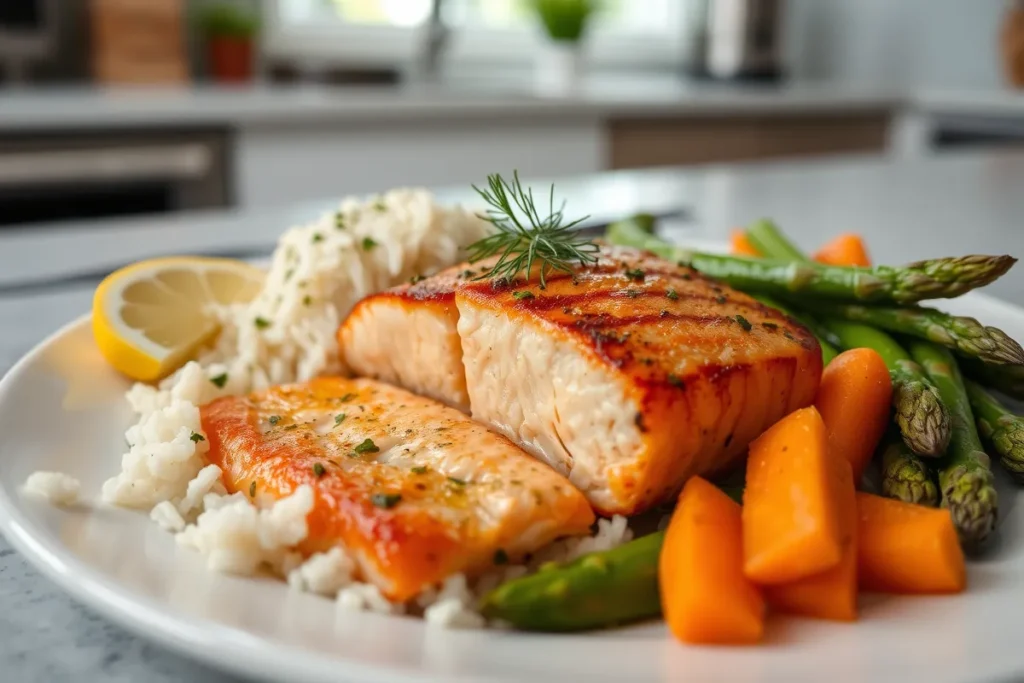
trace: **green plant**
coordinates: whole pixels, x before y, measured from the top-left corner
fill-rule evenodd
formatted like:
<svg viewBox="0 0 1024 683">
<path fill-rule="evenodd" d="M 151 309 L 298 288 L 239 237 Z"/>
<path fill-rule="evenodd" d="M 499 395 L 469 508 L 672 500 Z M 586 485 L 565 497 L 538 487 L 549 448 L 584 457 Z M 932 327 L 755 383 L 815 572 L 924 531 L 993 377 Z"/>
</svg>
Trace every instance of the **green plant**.
<svg viewBox="0 0 1024 683">
<path fill-rule="evenodd" d="M 235 4 L 224 2 L 220 2 L 204 6 L 199 13 L 199 24 L 204 34 L 209 38 L 219 37 L 242 38 L 251 38 L 259 32 L 259 21 L 253 12 Z"/>
<path fill-rule="evenodd" d="M 529 0 L 530 4 L 539 16 L 551 38 L 557 41 L 575 42 L 579 41 L 585 31 L 588 20 L 597 10 L 599 6 L 599 0 Z"/>
</svg>

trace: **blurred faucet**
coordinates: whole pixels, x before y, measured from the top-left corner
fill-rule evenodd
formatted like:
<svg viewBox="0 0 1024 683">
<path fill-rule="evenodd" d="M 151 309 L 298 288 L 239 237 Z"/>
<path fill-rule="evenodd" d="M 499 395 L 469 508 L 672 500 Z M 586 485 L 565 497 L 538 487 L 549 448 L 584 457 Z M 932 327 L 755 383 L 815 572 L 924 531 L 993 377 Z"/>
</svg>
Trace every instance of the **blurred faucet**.
<svg viewBox="0 0 1024 683">
<path fill-rule="evenodd" d="M 431 14 L 428 21 L 423 54 L 419 68 L 420 76 L 429 82 L 438 80 L 440 73 L 440 65 L 442 56 L 450 36 L 450 29 L 444 21 L 442 7 L 445 0 L 432 0 Z"/>
</svg>

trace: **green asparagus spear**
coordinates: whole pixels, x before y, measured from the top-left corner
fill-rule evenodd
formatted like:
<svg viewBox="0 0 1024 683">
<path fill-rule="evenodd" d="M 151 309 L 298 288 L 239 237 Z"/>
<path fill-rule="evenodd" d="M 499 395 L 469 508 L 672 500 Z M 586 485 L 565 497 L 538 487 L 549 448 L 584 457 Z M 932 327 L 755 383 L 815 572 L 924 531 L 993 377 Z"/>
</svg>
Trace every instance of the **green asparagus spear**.
<svg viewBox="0 0 1024 683">
<path fill-rule="evenodd" d="M 910 451 L 899 437 L 891 433 L 883 441 L 880 447 L 881 453 L 881 488 L 883 495 L 910 503 L 935 507 L 939 500 L 938 490 L 926 464 L 922 459 Z"/>
<path fill-rule="evenodd" d="M 785 314 L 807 328 L 817 339 L 821 350 L 823 367 L 828 365 L 838 353 L 832 333 L 807 314 L 797 313 L 790 308 L 765 295 L 753 294 L 752 297 L 760 302 Z"/>
<path fill-rule="evenodd" d="M 1007 410 L 1001 403 L 981 386 L 973 381 L 966 380 L 965 385 L 970 403 L 973 410 L 979 432 L 999 456 L 1002 464 L 1018 482 L 1024 483 L 1024 419 Z"/>
<path fill-rule="evenodd" d="M 1024 399 L 1024 366 L 996 365 L 987 364 L 973 359 L 966 359 L 960 364 L 965 375 L 977 381 L 983 385 L 997 390 L 1002 393 L 1017 399 Z"/>
<path fill-rule="evenodd" d="M 811 260 L 785 236 L 772 221 L 764 219 L 754 223 L 746 232 L 747 238 L 758 252 L 767 258 L 791 261 L 807 262 Z"/>
<path fill-rule="evenodd" d="M 978 358 L 988 363 L 1017 365 L 1024 364 L 1024 349 L 1014 340 L 997 328 L 983 326 L 973 318 L 952 316 L 933 309 L 921 307 L 895 308 L 871 306 L 832 304 L 810 301 L 802 301 L 800 306 L 808 308 L 814 313 L 837 317 L 890 331 L 928 340 L 954 350 L 966 356 Z"/>
<path fill-rule="evenodd" d="M 924 369 L 935 385 L 950 412 L 952 431 L 949 447 L 939 469 L 938 478 L 943 506 L 949 509 L 962 544 L 966 546 L 977 546 L 984 542 L 994 528 L 998 511 L 998 498 L 988 455 L 983 451 L 962 379 L 954 357 L 947 349 L 932 343 L 916 341 L 910 345 L 911 355 Z"/>
<path fill-rule="evenodd" d="M 657 579 L 658 559 L 664 537 L 663 531 L 631 541 L 610 551 L 591 553 L 565 565 L 544 569 L 532 575 L 506 582 L 485 596 L 482 603 L 482 611 L 485 616 L 505 621 L 520 629 L 542 631 L 576 631 L 605 627 L 660 615 L 661 611 Z"/>
<path fill-rule="evenodd" d="M 865 347 L 873 349 L 880 354 L 889 369 L 893 387 L 893 402 L 896 422 L 905 443 L 916 454 L 934 457 L 940 456 L 945 452 L 950 436 L 950 421 L 949 414 L 938 393 L 919 365 L 912 360 L 910 356 L 890 335 L 868 326 L 836 319 L 824 319 L 824 324 L 839 338 L 841 346 L 847 348 Z"/>
<path fill-rule="evenodd" d="M 911 303 L 926 299 L 955 297 L 993 281 L 1005 273 L 1017 260 L 1009 256 L 967 256 L 916 262 L 902 267 L 880 266 L 869 268 L 832 266 L 814 263 L 756 259 L 704 253 L 670 245 L 650 234 L 631 219 L 610 224 L 605 237 L 612 243 L 646 249 L 671 260 L 686 264 L 709 276 L 717 278 L 739 289 L 781 295 L 802 293 L 842 301 Z"/>
</svg>

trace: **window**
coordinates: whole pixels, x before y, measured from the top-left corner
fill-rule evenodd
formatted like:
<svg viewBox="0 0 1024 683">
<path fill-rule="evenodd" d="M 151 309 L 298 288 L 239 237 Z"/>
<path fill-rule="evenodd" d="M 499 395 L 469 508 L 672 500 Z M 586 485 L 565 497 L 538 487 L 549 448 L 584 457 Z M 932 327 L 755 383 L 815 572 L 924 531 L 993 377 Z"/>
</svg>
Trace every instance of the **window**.
<svg viewBox="0 0 1024 683">
<path fill-rule="evenodd" d="M 274 56 L 342 61 L 350 64 L 397 65 L 414 61 L 421 51 L 433 5 L 432 0 L 267 0 L 267 51 Z M 586 42 L 589 61 L 603 66 L 680 65 L 685 47 L 685 0 L 607 0 L 595 18 Z M 444 0 L 441 6 L 442 17 L 451 30 L 450 40 L 443 59 L 457 63 L 527 64 L 542 34 L 527 0 Z"/>
</svg>

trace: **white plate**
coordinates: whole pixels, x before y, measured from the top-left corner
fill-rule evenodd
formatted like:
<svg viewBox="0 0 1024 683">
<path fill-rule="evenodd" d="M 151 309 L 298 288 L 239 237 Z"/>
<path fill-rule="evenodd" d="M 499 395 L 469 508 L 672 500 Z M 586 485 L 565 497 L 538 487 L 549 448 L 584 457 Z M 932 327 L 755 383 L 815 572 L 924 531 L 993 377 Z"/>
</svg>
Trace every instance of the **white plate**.
<svg viewBox="0 0 1024 683">
<path fill-rule="evenodd" d="M 66 327 L 29 354 L 0 383 L 0 527 L 14 547 L 73 596 L 145 637 L 216 666 L 257 677 L 310 682 L 505 681 L 606 681 L 661 682 L 690 680 L 783 681 L 828 678 L 832 683 L 889 680 L 967 681 L 1015 678 L 1024 671 L 1024 527 L 1017 492 L 1003 488 L 1003 520 L 991 553 L 969 565 L 970 591 L 957 597 L 864 598 L 861 622 L 851 625 L 772 617 L 765 646 L 746 648 L 685 647 L 670 639 L 660 623 L 585 635 L 539 635 L 508 632 L 466 632 L 430 628 L 415 619 L 335 611 L 332 601 L 291 591 L 281 582 L 209 574 L 198 556 L 180 548 L 141 513 L 90 504 L 68 511 L 20 495 L 19 488 L 29 473 L 40 468 L 67 472 L 83 480 L 85 496 L 96 501 L 102 480 L 116 471 L 131 415 L 121 395 L 129 384 L 105 365 L 95 348 L 86 318 Z M 978 294 L 950 302 L 950 308 L 998 325 L 1017 338 L 1024 338 L 1024 311 Z"/>
</svg>

